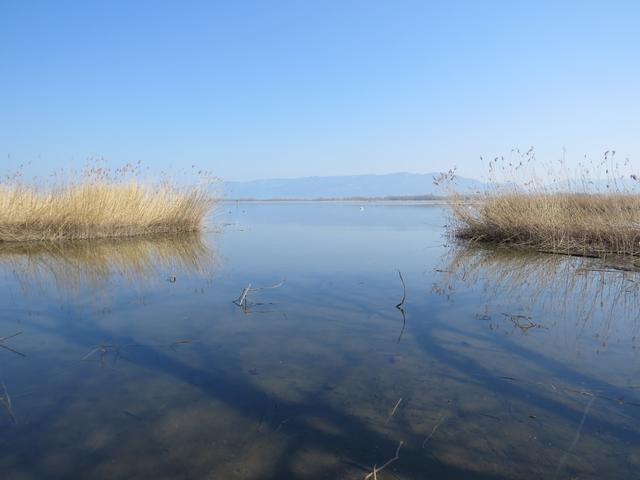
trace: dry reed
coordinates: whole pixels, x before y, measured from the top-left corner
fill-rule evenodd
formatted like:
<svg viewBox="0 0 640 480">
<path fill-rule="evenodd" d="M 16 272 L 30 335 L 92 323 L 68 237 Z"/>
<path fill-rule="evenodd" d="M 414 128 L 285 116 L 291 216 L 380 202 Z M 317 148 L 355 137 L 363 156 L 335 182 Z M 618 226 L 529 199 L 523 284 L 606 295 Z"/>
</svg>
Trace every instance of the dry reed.
<svg viewBox="0 0 640 480">
<path fill-rule="evenodd" d="M 576 171 L 569 169 L 563 158 L 556 167 L 538 163 L 533 148 L 524 153 L 514 150 L 510 158 L 497 157 L 489 162 L 489 184 L 494 186 L 469 198 L 454 193 L 450 198 L 453 215 L 453 232 L 456 237 L 474 241 L 562 254 L 598 257 L 614 254 L 640 256 L 640 196 L 638 192 L 638 176 L 627 172 L 632 168 L 628 158 L 622 165 L 615 159 L 615 151 L 605 151 L 602 161 L 578 164 Z M 546 171 L 542 178 L 535 172 L 542 168 Z M 452 170 L 442 177 L 454 175 Z"/>
<path fill-rule="evenodd" d="M 204 187 L 196 187 L 188 189 L 179 189 L 166 185 L 151 187 L 142 185 L 135 181 L 124 183 L 104 181 L 71 183 L 60 187 L 43 190 L 26 186 L 20 183 L 13 185 L 0 185 L 0 242 L 49 241 L 75 240 L 91 238 L 126 237 L 154 234 L 176 233 L 200 230 L 205 216 L 212 206 L 213 200 Z"/>
<path fill-rule="evenodd" d="M 455 235 L 460 238 L 511 246 L 530 248 L 541 251 L 588 256 L 603 256 L 607 254 L 640 255 L 640 196 L 632 194 L 596 193 L 540 193 L 511 192 L 487 195 L 474 202 L 451 201 L 455 222 Z"/>
</svg>

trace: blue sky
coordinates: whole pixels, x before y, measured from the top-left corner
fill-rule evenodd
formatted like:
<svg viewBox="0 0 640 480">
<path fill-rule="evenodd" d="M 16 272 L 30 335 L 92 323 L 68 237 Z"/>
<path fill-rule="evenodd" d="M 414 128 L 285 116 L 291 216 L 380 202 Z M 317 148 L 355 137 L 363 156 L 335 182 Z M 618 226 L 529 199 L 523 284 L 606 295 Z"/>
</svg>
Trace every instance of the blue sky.
<svg viewBox="0 0 640 480">
<path fill-rule="evenodd" d="M 610 147 L 640 166 L 640 7 L 638 2 L 526 1 L 294 1 L 167 2 L 153 1 L 0 1 L 0 172 L 28 162 L 31 172 L 45 173 L 67 166 L 81 166 L 89 157 L 105 157 L 111 166 L 140 160 L 152 171 L 185 172 L 194 164 L 229 180 L 313 175 L 437 171 L 457 166 L 460 174 L 479 178 L 487 172 L 479 158 L 505 154 L 515 147 L 535 146 L 539 160 L 554 161 L 565 151 L 569 162 L 599 157 Z"/>
</svg>

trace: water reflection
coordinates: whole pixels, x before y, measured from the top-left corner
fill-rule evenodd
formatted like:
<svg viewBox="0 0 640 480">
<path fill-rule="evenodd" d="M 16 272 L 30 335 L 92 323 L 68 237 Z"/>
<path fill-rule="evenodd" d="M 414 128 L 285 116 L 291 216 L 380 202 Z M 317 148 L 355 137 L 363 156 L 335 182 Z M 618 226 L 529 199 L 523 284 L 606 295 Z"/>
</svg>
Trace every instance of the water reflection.
<svg viewBox="0 0 640 480">
<path fill-rule="evenodd" d="M 198 234 L 189 235 L 110 239 L 57 243 L 0 243 L 0 273 L 6 275 L 14 275 L 25 293 L 37 289 L 47 288 L 52 283 L 59 292 L 72 292 L 77 293 L 83 289 L 98 290 L 102 288 L 116 277 L 119 281 L 134 282 L 146 282 L 158 279 L 169 272 L 164 281 L 175 282 L 176 278 L 171 271 L 189 274 L 206 274 L 211 272 L 215 264 L 213 252 Z"/>
<path fill-rule="evenodd" d="M 398 455 L 377 478 L 416 479 L 632 478 L 640 466 L 640 405 L 636 351 L 628 348 L 637 322 L 632 289 L 611 305 L 618 270 L 560 257 L 511 257 L 490 251 L 452 250 L 441 262 L 442 211 L 435 208 L 368 205 L 364 213 L 352 206 L 310 204 L 233 207 L 225 220 L 242 226 L 205 239 L 205 250 L 194 248 L 135 247 L 120 261 L 122 242 L 98 256 L 98 275 L 90 266 L 93 246 L 74 256 L 33 253 L 38 263 L 23 252 L 3 256 L 4 278 L 0 277 L 0 339 L 25 357 L 0 347 L 0 471 L 8 478 L 166 478 L 283 479 L 362 478 Z M 81 272 L 72 283 L 89 294 L 96 289 L 82 284 L 88 279 L 103 288 L 111 308 L 98 310 L 82 295 L 52 299 L 42 295 L 20 295 L 11 265 L 19 265 L 23 273 L 33 263 L 38 281 L 46 287 Z M 215 276 L 189 275 L 212 258 L 212 249 L 225 261 L 216 263 Z M 611 307 L 619 318 L 610 319 L 606 348 L 598 334 Z M 595 291 L 603 304 L 585 308 Z M 624 283 L 633 284 L 633 273 L 623 272 Z M 132 295 L 130 277 L 143 294 Z M 433 282 L 438 295 L 428 293 Z"/>
<path fill-rule="evenodd" d="M 600 260 L 554 255 L 533 254 L 458 244 L 445 253 L 436 270 L 432 291 L 446 305 L 431 323 L 416 330 L 419 342 L 440 365 L 447 365 L 449 378 L 441 385 L 453 384 L 452 393 L 465 408 L 446 414 L 463 430 L 472 429 L 488 445 L 479 449 L 500 464 L 500 470 L 510 464 L 515 469 L 507 474 L 510 478 L 625 478 L 640 460 L 635 453 L 639 440 L 640 401 L 637 382 L 638 283 L 640 276 L 627 259 Z M 495 422 L 493 427 L 481 426 L 464 414 L 471 411 Z M 440 455 L 449 456 L 460 439 L 454 435 L 449 445 L 439 442 Z M 482 458 L 474 458 L 473 464 L 481 464 Z"/>
<path fill-rule="evenodd" d="M 490 329 L 510 329 L 526 335 L 533 329 L 561 328 L 567 326 L 573 330 L 575 336 L 583 336 L 588 333 L 598 340 L 601 347 L 606 347 L 611 336 L 619 333 L 637 349 L 636 334 L 640 325 L 640 269 L 633 263 L 633 259 L 614 257 L 601 259 L 526 252 L 464 244 L 457 244 L 449 250 L 436 270 L 439 274 L 431 290 L 454 303 L 456 291 L 472 289 L 482 292 L 482 301 L 478 305 L 477 318 L 486 320 Z"/>
</svg>

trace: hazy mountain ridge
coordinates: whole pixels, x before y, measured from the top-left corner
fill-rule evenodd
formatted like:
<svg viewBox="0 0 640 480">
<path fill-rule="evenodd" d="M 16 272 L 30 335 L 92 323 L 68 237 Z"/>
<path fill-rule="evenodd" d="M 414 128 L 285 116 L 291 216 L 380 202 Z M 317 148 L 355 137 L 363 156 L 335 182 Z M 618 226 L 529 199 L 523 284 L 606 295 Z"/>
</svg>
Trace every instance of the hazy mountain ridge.
<svg viewBox="0 0 640 480">
<path fill-rule="evenodd" d="M 288 179 L 269 179 L 240 182 L 236 181 L 223 182 L 222 189 L 224 196 L 231 199 L 255 199 L 259 200 L 274 199 L 319 199 L 330 198 L 334 199 L 359 197 L 368 198 L 414 196 L 435 195 L 435 196 L 446 195 L 447 190 L 440 186 L 434 184 L 434 177 L 439 176 L 438 172 L 424 174 L 406 173 L 398 173 L 378 175 L 324 176 L 305 177 Z M 462 193 L 467 193 L 481 189 L 486 186 L 482 181 L 461 177 L 455 179 L 455 189 Z"/>
</svg>

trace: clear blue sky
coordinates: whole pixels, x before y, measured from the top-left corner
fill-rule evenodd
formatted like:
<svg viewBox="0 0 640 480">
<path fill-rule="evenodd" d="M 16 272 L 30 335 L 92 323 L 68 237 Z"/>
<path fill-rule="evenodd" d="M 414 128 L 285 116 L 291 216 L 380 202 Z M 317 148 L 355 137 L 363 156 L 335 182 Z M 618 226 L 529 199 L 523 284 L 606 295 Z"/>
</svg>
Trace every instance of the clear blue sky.
<svg viewBox="0 0 640 480">
<path fill-rule="evenodd" d="M 159 1 L 56 1 L 0 0 L 0 170 L 5 171 L 30 161 L 32 171 L 45 172 L 86 162 L 87 157 L 104 156 L 112 165 L 141 160 L 152 170 L 186 171 L 193 163 L 229 180 L 310 175 L 434 171 L 457 165 L 460 174 L 479 177 L 486 172 L 478 157 L 506 154 L 511 148 L 535 146 L 541 160 L 559 159 L 565 146 L 568 159 L 580 160 L 585 153 L 596 158 L 611 147 L 640 166 L 640 1 L 534 1 L 290 1 L 163 2 Z"/>
</svg>

